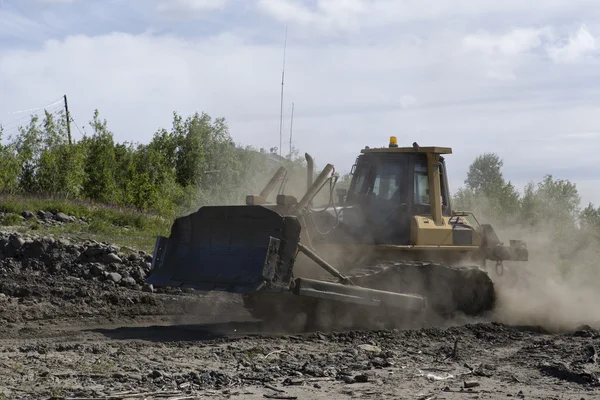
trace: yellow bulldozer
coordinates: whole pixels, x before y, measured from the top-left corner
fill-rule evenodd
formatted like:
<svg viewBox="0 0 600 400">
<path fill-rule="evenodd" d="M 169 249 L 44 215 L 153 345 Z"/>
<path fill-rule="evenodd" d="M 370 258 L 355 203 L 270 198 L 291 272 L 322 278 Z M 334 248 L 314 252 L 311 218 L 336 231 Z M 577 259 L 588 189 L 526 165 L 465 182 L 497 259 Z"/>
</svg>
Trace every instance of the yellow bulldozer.
<svg viewBox="0 0 600 400">
<path fill-rule="evenodd" d="M 398 146 L 396 138 L 392 136 L 388 145 L 380 148 L 363 148 L 352 168 L 348 189 L 333 191 L 338 177 L 330 163 L 315 178 L 313 158 L 307 154 L 307 191 L 300 198 L 280 193 L 269 203 L 269 196 L 278 183 L 285 180 L 286 170 L 281 166 L 259 195 L 248 195 L 244 205 L 206 206 L 191 214 L 175 219 L 169 237 L 158 237 L 153 255 L 152 270 L 146 281 L 155 286 L 189 288 L 201 291 L 222 291 L 241 294 L 244 305 L 255 318 L 284 327 L 299 323 L 301 329 L 330 329 L 342 327 L 394 327 L 431 317 L 449 318 L 455 315 L 480 316 L 492 310 L 495 304 L 494 284 L 486 271 L 486 262 L 491 261 L 498 267 L 504 260 L 528 261 L 528 249 L 523 241 L 511 240 L 508 246 L 501 242 L 490 225 L 480 224 L 472 213 L 453 211 L 444 156 L 453 152 L 445 147 Z M 329 191 L 329 202 L 318 207 L 313 204 L 316 195 L 326 187 Z"/>
</svg>

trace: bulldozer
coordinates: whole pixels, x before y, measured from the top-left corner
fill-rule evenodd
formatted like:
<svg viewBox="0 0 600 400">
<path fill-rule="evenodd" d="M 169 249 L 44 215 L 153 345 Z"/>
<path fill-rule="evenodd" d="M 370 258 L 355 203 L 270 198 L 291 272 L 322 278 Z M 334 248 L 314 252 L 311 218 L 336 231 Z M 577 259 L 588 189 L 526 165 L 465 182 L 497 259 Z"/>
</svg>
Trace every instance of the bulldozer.
<svg viewBox="0 0 600 400">
<path fill-rule="evenodd" d="M 435 318 L 447 319 L 457 315 L 477 317 L 494 310 L 496 298 L 493 281 L 487 271 L 487 262 L 496 263 L 496 269 L 503 268 L 502 261 L 528 261 L 528 250 L 524 240 L 511 240 L 507 246 L 500 240 L 491 225 L 479 223 L 473 212 L 453 210 L 444 156 L 453 153 L 449 147 L 398 146 L 396 137 L 392 136 L 387 146 L 361 149 L 351 170 L 349 187 L 335 190 L 339 175 L 329 163 L 315 176 L 313 158 L 306 153 L 307 171 L 305 194 L 297 197 L 278 191 L 273 202 L 268 200 L 275 187 L 286 180 L 286 168 L 281 166 L 259 194 L 248 195 L 244 205 L 203 206 L 193 213 L 175 219 L 169 237 L 159 236 L 156 241 L 151 271 L 146 281 L 156 287 L 188 288 L 203 292 L 220 291 L 241 295 L 244 307 L 257 319 L 282 327 L 296 326 L 302 329 L 319 329 L 410 326 Z M 313 204 L 317 193 L 328 193 L 328 201 L 318 207 Z"/>
</svg>

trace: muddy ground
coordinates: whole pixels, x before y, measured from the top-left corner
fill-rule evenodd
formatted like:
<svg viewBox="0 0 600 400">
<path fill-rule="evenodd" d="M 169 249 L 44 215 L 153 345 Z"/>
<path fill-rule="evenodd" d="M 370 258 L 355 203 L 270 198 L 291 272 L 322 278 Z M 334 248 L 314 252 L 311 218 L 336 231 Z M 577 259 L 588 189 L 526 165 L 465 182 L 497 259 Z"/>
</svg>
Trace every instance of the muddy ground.
<svg viewBox="0 0 600 400">
<path fill-rule="evenodd" d="M 63 239 L 24 237 L 0 233 L 0 394 L 1 398 L 112 399 L 161 398 L 183 399 L 202 398 L 258 399 L 271 398 L 294 399 L 383 398 L 406 399 L 493 399 L 498 398 L 587 399 L 600 398 L 600 366 L 596 351 L 600 346 L 600 331 L 584 326 L 567 332 L 549 333 L 538 327 L 505 325 L 488 321 L 471 321 L 467 324 L 417 330 L 320 333 L 296 333 L 268 332 L 244 311 L 238 297 L 225 295 L 202 295 L 176 291 L 158 292 L 142 284 L 149 269 L 150 255 L 101 243 L 74 243 Z"/>
</svg>

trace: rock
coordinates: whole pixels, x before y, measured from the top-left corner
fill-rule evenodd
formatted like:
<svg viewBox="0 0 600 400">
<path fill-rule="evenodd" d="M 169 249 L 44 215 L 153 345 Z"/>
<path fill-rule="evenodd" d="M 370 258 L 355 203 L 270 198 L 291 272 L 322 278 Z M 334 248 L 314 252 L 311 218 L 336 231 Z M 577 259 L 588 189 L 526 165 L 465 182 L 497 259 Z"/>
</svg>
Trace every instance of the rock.
<svg viewBox="0 0 600 400">
<path fill-rule="evenodd" d="M 47 248 L 45 242 L 37 240 L 32 241 L 24 243 L 23 246 L 23 255 L 27 258 L 38 258 L 42 256 L 46 252 Z"/>
<path fill-rule="evenodd" d="M 39 210 L 37 214 L 40 219 L 46 220 L 50 220 L 54 217 L 52 213 L 48 211 L 40 210 Z"/>
<path fill-rule="evenodd" d="M 102 255 L 102 261 L 107 264 L 114 263 L 122 263 L 122 261 L 120 257 L 117 254 L 113 253 L 107 253 Z"/>
<path fill-rule="evenodd" d="M 344 352 L 349 354 L 353 356 L 357 356 L 359 353 L 357 349 L 353 348 L 347 348 L 343 350 L 345 351 Z"/>
<path fill-rule="evenodd" d="M 134 268 L 131 273 L 131 276 L 135 278 L 135 279 L 139 281 L 143 281 L 144 280 L 146 276 L 146 272 L 141 268 L 137 267 L 139 268 Z"/>
<path fill-rule="evenodd" d="M 464 387 L 467 388 L 471 388 L 476 387 L 480 385 L 479 382 L 478 382 L 474 380 L 469 380 L 471 381 L 465 381 L 464 383 Z"/>
<path fill-rule="evenodd" d="M 127 278 L 123 278 L 121 281 L 122 284 L 132 286 L 136 285 L 137 283 L 135 279 L 131 277 L 125 277 Z"/>
<path fill-rule="evenodd" d="M 364 374 L 361 374 L 354 377 L 354 381 L 360 383 L 364 383 L 369 381 L 369 377 L 368 376 Z"/>
<path fill-rule="evenodd" d="M 114 272 L 107 274 L 106 279 L 109 281 L 116 283 L 120 282 L 122 278 L 121 274 Z"/>
<path fill-rule="evenodd" d="M 95 263 L 94 265 L 93 263 L 90 269 L 90 272 L 92 276 L 97 277 L 103 275 L 104 271 L 105 271 L 103 266 L 99 264 Z"/>
<path fill-rule="evenodd" d="M 302 371 L 304 374 L 316 377 L 320 377 L 324 376 L 323 369 L 316 365 L 309 363 L 305 363 L 302 369 Z"/>
<path fill-rule="evenodd" d="M 364 351 L 376 353 L 380 353 L 381 351 L 382 350 L 378 347 L 373 345 L 367 344 L 362 344 L 358 346 L 358 348 Z"/>
<path fill-rule="evenodd" d="M 153 379 L 157 379 L 163 377 L 163 373 L 162 372 L 157 370 L 153 370 L 148 376 Z"/>
<path fill-rule="evenodd" d="M 15 235 L 11 235 L 9 238 L 9 242 L 11 246 L 15 249 L 19 249 L 25 244 L 25 240 L 24 239 L 20 237 Z"/>
<path fill-rule="evenodd" d="M 145 283 L 142 289 L 143 292 L 147 292 L 152 293 L 154 292 L 154 289 L 152 284 Z"/>
<path fill-rule="evenodd" d="M 130 373 L 128 376 L 129 379 L 135 381 L 142 381 L 143 379 L 142 375 L 140 374 L 134 373 Z"/>
<path fill-rule="evenodd" d="M 26 210 L 21 214 L 23 218 L 28 219 L 34 218 L 35 216 L 35 214 L 33 212 Z"/>
<path fill-rule="evenodd" d="M 87 257 L 94 257 L 102 254 L 106 251 L 103 248 L 99 247 L 88 247 L 83 251 L 83 255 Z"/>
<path fill-rule="evenodd" d="M 54 219 L 60 222 L 71 222 L 71 218 L 67 215 L 61 212 L 58 212 L 55 216 L 54 214 Z"/>
</svg>

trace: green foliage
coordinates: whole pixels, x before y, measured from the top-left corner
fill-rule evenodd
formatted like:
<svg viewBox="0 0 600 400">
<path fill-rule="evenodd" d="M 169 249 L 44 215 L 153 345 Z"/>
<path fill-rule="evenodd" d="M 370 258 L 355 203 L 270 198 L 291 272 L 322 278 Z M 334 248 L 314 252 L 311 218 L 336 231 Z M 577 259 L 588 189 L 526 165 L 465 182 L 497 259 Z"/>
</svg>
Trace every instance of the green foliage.
<svg viewBox="0 0 600 400">
<path fill-rule="evenodd" d="M 519 209 L 520 196 L 516 189 L 511 182 L 506 182 L 501 171 L 503 162 L 496 153 L 485 153 L 475 159 L 469 168 L 465 182 L 465 188 L 460 188 L 454 198 L 454 204 L 461 208 L 468 209 L 476 209 L 478 205 L 484 204 L 485 210 L 489 217 L 496 220 L 505 220 L 517 214 Z"/>
<path fill-rule="evenodd" d="M 594 237 L 600 244 L 600 207 L 595 208 L 593 204 L 589 203 L 587 207 L 582 210 L 579 215 L 579 221 L 583 231 L 588 235 Z"/>
<path fill-rule="evenodd" d="M 581 199 L 575 184 L 566 179 L 554 179 L 551 175 L 547 175 L 538 183 L 529 182 L 525 187 L 521 195 L 511 183 L 505 181 L 501 169 L 504 162 L 495 154 L 486 153 L 476 158 L 469 168 L 464 187 L 459 189 L 455 194 L 453 200 L 455 206 L 463 209 L 474 208 L 496 223 L 512 224 L 517 222 L 525 226 L 537 226 L 551 219 L 558 225 L 572 229 L 577 226 Z"/>
<path fill-rule="evenodd" d="M 22 220 L 22 219 L 19 215 L 12 213 L 8 213 L 3 215 L 0 217 L 0 225 L 7 226 L 12 226 L 21 224 Z"/>
<path fill-rule="evenodd" d="M 131 208 L 138 212 L 148 212 L 169 217 L 196 209 L 205 204 L 242 203 L 246 195 L 261 189 L 276 168 L 269 160 L 267 154 L 234 144 L 224 118 L 214 119 L 204 113 L 197 113 L 185 118 L 174 112 L 171 130 L 159 129 L 148 144 L 130 143 L 116 143 L 105 119 L 95 110 L 91 122 L 92 134 L 69 144 L 65 117 L 46 113 L 43 118 L 33 116 L 27 125 L 19 128 L 17 136 L 5 146 L 0 145 L 0 192 L 7 194 L 38 195 L 61 199 L 82 200 Z M 296 158 L 289 161 L 294 165 L 301 165 Z"/>
<path fill-rule="evenodd" d="M 76 238 L 81 238 L 85 237 L 97 240 L 127 245 L 147 251 L 152 251 L 157 235 L 164 235 L 168 233 L 173 220 L 149 213 L 141 213 L 134 208 L 113 206 L 98 203 L 89 201 L 50 197 L 23 195 L 0 195 L 0 211 L 10 216 L 10 222 L 18 221 L 24 231 L 28 229 L 40 231 L 39 234 L 72 236 Z M 69 224 L 59 227 L 50 227 L 40 224 L 37 219 L 27 220 L 23 224 L 20 215 L 27 210 L 32 211 L 41 210 L 50 211 L 54 213 L 60 212 L 80 218 L 84 216 L 89 223 L 81 223 Z"/>
<path fill-rule="evenodd" d="M 20 163 L 15 143 L 11 143 L 6 146 L 2 145 L 3 133 L 2 127 L 0 125 L 0 191 L 6 193 L 15 193 L 18 189 L 18 180 L 20 169 Z"/>
<path fill-rule="evenodd" d="M 501 170 L 503 162 L 496 154 L 485 154 L 476 158 L 470 167 L 464 187 L 459 189 L 454 195 L 453 202 L 455 208 L 473 210 L 480 220 L 484 220 L 501 228 L 520 229 L 523 234 L 528 232 L 538 239 L 545 238 L 547 247 L 544 251 L 558 255 L 563 273 L 568 270 L 576 257 L 594 259 L 600 256 L 597 249 L 600 242 L 600 209 L 591 204 L 582 210 L 580 206 L 581 198 L 575 184 L 566 179 L 556 179 L 551 175 L 546 175 L 538 182 L 529 182 L 520 194 L 511 183 L 504 180 Z M 593 253 L 597 255 L 588 256 Z"/>
<path fill-rule="evenodd" d="M 96 200 L 96 201 L 109 203 L 116 200 L 116 186 L 115 176 L 116 166 L 115 147 L 112 133 L 108 130 L 106 120 L 100 121 L 98 110 L 95 110 L 93 119 L 90 123 L 95 133 L 90 137 L 85 137 L 83 140 L 86 153 L 84 168 L 85 178 L 83 184 L 83 192 L 85 198 Z"/>
</svg>

